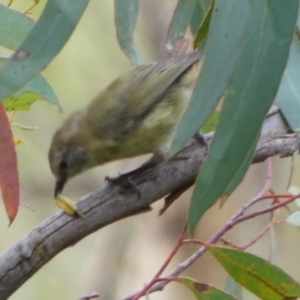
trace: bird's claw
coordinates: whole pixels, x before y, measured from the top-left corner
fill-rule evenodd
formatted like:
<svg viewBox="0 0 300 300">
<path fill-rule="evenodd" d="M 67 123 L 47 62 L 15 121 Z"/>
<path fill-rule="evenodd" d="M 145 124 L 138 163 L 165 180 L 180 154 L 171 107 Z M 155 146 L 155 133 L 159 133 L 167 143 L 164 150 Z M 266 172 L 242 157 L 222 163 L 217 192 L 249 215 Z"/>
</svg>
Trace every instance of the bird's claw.
<svg viewBox="0 0 300 300">
<path fill-rule="evenodd" d="M 122 189 L 126 190 L 130 189 L 135 191 L 138 195 L 140 199 L 141 195 L 141 193 L 138 187 L 135 182 L 132 181 L 130 177 L 126 176 L 128 174 L 122 174 L 124 175 L 120 175 L 117 177 L 112 177 L 106 176 L 105 179 L 109 184 L 116 185 L 120 186 Z"/>
</svg>

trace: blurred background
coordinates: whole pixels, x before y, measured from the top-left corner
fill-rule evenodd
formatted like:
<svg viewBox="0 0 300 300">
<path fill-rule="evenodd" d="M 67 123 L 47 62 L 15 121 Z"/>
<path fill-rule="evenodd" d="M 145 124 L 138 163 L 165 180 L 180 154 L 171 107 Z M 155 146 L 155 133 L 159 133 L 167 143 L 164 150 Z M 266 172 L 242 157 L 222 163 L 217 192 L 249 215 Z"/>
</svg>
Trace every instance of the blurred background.
<svg viewBox="0 0 300 300">
<path fill-rule="evenodd" d="M 16 122 L 29 126 L 39 126 L 36 131 L 25 131 L 14 129 L 14 137 L 24 139 L 25 143 L 17 147 L 21 189 L 21 206 L 17 218 L 9 228 L 2 201 L 0 204 L 0 252 L 2 253 L 28 232 L 58 209 L 53 199 L 54 179 L 50 171 L 47 158 L 49 145 L 54 132 L 73 111 L 85 105 L 117 76 L 131 68 L 131 64 L 118 45 L 114 24 L 114 6 L 112 0 L 91 1 L 76 30 L 64 48 L 43 73 L 50 82 L 58 95 L 64 108 L 64 113 L 60 114 L 57 107 L 51 105 L 45 101 L 36 102 L 30 111 L 16 114 Z M 103 300 L 121 299 L 141 289 L 154 275 L 163 263 L 173 248 L 186 222 L 191 189 L 172 205 L 162 217 L 158 217 L 158 210 L 163 206 L 163 201 L 157 201 L 152 212 L 119 221 L 89 236 L 73 247 L 67 249 L 53 259 L 19 289 L 10 299 L 15 300 L 56 299 L 73 300 L 84 294 L 96 291 Z M 165 47 L 168 27 L 177 2 L 176 0 L 142 0 L 136 34 L 136 44 L 146 62 L 153 61 L 169 57 Z M 264 184 L 266 176 L 266 164 L 262 163 L 251 167 L 244 181 L 222 208 L 216 205 L 206 214 L 199 224 L 196 237 L 205 241 L 224 224 L 242 204 L 258 193 Z M 283 224 L 274 226 L 276 251 L 272 250 L 273 262 L 282 268 L 300 282 L 300 269 L 298 265 L 300 235 L 297 229 L 290 225 Z M 65 195 L 75 200 L 103 185 L 105 175 L 115 176 L 120 172 L 125 172 L 134 168 L 144 161 L 145 157 L 105 165 L 87 172 L 70 181 L 64 191 Z M 227 275 L 219 265 L 209 254 L 205 254 L 198 262 L 188 269 L 184 274 L 205 283 L 210 283 L 223 288 Z M 234 244 L 243 245 L 256 236 L 269 221 L 269 217 L 265 216 L 245 222 L 232 230 L 226 237 Z M 273 187 L 276 192 L 284 192 L 287 186 L 292 162 L 292 158 L 280 159 L 275 157 Z M 192 294 L 179 284 L 170 283 L 164 291 L 149 295 L 149 299 L 157 300 L 166 299 L 194 299 Z M 248 250 L 268 259 L 270 255 L 270 235 L 268 234 L 257 243 Z M 168 270 L 192 254 L 198 248 L 193 245 L 184 245 L 169 266 Z M 24 11 L 32 4 L 31 0 L 14 0 L 12 8 Z M 299 159 L 295 156 L 293 184 L 297 185 L 299 181 Z M 41 0 L 30 15 L 36 20 L 40 14 L 46 1 Z M 257 299 L 249 293 L 245 292 L 244 299 Z M 283 211 L 281 218 L 288 214 Z M 1 0 L 4 5 L 9 2 Z"/>
</svg>

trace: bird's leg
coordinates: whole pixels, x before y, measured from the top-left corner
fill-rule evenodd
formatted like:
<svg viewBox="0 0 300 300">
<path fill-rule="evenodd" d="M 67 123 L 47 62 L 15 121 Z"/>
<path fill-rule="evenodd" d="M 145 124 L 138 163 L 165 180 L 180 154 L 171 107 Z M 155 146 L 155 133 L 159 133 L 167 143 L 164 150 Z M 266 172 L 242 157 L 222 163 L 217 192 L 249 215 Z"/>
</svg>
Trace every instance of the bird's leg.
<svg viewBox="0 0 300 300">
<path fill-rule="evenodd" d="M 161 150 L 155 150 L 153 153 L 153 155 L 139 167 L 137 168 L 136 169 L 124 174 L 126 176 L 132 176 L 145 171 L 156 166 L 160 164 L 164 161 L 165 157 L 165 153 Z"/>
<path fill-rule="evenodd" d="M 131 188 L 135 190 L 139 195 L 140 198 L 141 194 L 136 184 L 129 178 L 139 173 L 141 173 L 149 169 L 158 165 L 164 161 L 165 156 L 164 152 L 160 150 L 156 150 L 155 152 L 154 150 L 152 157 L 141 165 L 141 166 L 133 170 L 123 174 L 121 174 L 117 177 L 112 178 L 107 176 L 106 175 L 105 179 L 108 183 L 113 184 L 119 185 L 124 188 L 126 189 Z"/>
<path fill-rule="evenodd" d="M 165 152 L 161 150 L 155 150 L 152 155 L 150 159 L 149 159 L 140 166 L 133 170 L 123 174 L 121 174 L 117 177 L 110 177 L 106 176 L 105 179 L 108 183 L 120 186 L 125 189 L 132 189 L 138 193 L 139 197 L 141 197 L 141 193 L 139 189 L 135 183 L 131 178 L 133 176 L 143 172 L 160 164 L 165 160 Z M 192 137 L 200 143 L 204 145 L 206 149 L 206 152 L 208 152 L 208 143 L 205 137 L 201 131 L 199 131 Z M 178 198 L 177 193 L 177 189 L 174 194 L 174 196 L 172 192 L 169 199 L 167 199 L 166 204 L 162 212 L 165 211 L 168 206 L 170 206 L 173 201 Z M 189 187 L 184 188 L 179 188 L 179 194 L 184 193 L 182 192 Z M 182 160 L 182 157 L 178 158 Z"/>
</svg>

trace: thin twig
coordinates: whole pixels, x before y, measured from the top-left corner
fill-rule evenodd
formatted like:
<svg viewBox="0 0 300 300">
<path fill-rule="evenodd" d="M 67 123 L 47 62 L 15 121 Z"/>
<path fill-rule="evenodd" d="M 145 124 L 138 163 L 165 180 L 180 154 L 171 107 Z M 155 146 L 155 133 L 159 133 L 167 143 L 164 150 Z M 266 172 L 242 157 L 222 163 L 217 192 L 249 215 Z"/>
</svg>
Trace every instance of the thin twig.
<svg viewBox="0 0 300 300">
<path fill-rule="evenodd" d="M 288 180 L 287 185 L 286 191 L 287 189 L 288 191 L 291 185 L 292 180 L 294 172 L 294 162 L 295 164 L 294 156 L 291 156 L 291 167 Z"/>
<path fill-rule="evenodd" d="M 166 260 L 158 271 L 153 278 L 150 283 L 145 286 L 142 290 L 134 295 L 132 295 L 129 297 L 124 300 L 138 300 L 141 296 L 145 295 L 148 290 L 156 283 L 158 279 L 166 268 L 177 252 L 181 246 L 183 241 L 184 236 L 186 232 L 186 227 L 185 227 L 182 232 L 174 248 Z"/>
<path fill-rule="evenodd" d="M 296 199 L 300 195 L 292 196 L 292 198 L 290 194 L 290 198 L 280 203 L 265 209 L 259 210 L 253 213 L 243 216 L 245 210 L 261 199 L 256 197 L 251 200 L 242 207 L 224 226 L 207 241 L 207 244 L 214 244 L 219 241 L 221 237 L 237 224 L 249 219 L 259 216 L 282 207 L 290 203 Z M 201 247 L 192 255 L 184 261 L 176 266 L 165 278 L 173 277 L 178 275 L 187 268 L 193 263 L 200 257 L 201 257 L 206 250 L 206 247 Z M 150 293 L 157 291 L 162 290 L 167 283 L 165 282 L 160 282 L 152 286 L 147 292 Z M 262 195 L 262 190 L 267 190 L 269 183 L 266 183 L 259 195 Z M 286 195 L 283 196 L 286 197 Z M 263 198 L 263 196 L 260 197 Z"/>
<path fill-rule="evenodd" d="M 288 199 L 280 203 L 267 208 L 263 209 L 257 211 L 244 216 L 241 216 L 238 221 L 238 223 L 242 222 L 242 221 L 250 219 L 256 217 L 256 216 L 264 214 L 270 212 L 279 208 L 283 207 L 292 202 L 296 199 L 300 197 L 300 194 L 295 195 L 297 196 L 292 196 Z"/>
</svg>

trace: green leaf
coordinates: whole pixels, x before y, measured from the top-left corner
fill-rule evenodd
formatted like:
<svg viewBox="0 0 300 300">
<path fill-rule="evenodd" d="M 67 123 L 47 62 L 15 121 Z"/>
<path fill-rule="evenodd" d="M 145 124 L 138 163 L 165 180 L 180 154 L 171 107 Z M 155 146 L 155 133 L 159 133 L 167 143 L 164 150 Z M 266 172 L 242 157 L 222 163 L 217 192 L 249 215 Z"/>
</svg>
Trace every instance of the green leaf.
<svg viewBox="0 0 300 300">
<path fill-rule="evenodd" d="M 296 212 L 290 215 L 290 216 L 285 220 L 289 223 L 295 226 L 300 227 L 300 212 L 298 212 L 300 211 Z"/>
<path fill-rule="evenodd" d="M 28 17 L 28 16 L 17 11 L 13 10 L 2 4 L 0 4 L 0 45 L 7 48 L 14 50 L 18 48 L 21 43 L 25 38 L 33 27 L 34 25 L 34 21 Z"/>
<path fill-rule="evenodd" d="M 292 279 L 291 277 L 282 270 L 261 258 L 251 254 L 227 248 L 213 246 L 209 246 L 208 249 L 221 264 L 229 274 L 231 276 L 239 283 L 261 299 L 268 300 L 282 300 L 295 299 L 300 296 L 300 284 Z"/>
<path fill-rule="evenodd" d="M 6 111 L 20 111 L 29 110 L 31 106 L 34 102 L 38 100 L 42 100 L 42 96 L 40 94 L 32 92 L 26 92 L 18 96 L 15 94 L 12 96 L 8 98 L 3 101 L 3 105 Z"/>
<path fill-rule="evenodd" d="M 142 60 L 134 43 L 134 33 L 137 21 L 138 14 L 139 8 L 139 0 L 115 0 L 115 21 L 117 33 L 118 40 L 121 47 L 124 52 L 130 59 L 133 65 L 142 65 Z"/>
<path fill-rule="evenodd" d="M 203 20 L 197 32 L 196 36 L 194 40 L 194 47 L 196 48 L 206 37 L 208 33 L 213 9 L 214 3 L 214 1 L 212 1 L 209 9 L 205 15 Z"/>
<path fill-rule="evenodd" d="M 186 32 L 191 20 L 197 0 L 179 0 L 170 24 L 168 34 L 168 43 L 172 45 L 174 45 L 176 42 L 185 38 Z"/>
<path fill-rule="evenodd" d="M 296 186 L 291 186 L 288 190 L 287 192 L 295 196 L 299 194 L 300 194 L 300 188 Z M 295 202 L 297 206 L 300 207 L 300 198 L 296 198 L 294 201 L 294 204 Z"/>
<path fill-rule="evenodd" d="M 226 280 L 225 288 L 226 292 L 227 292 L 232 295 L 236 297 L 237 299 L 242 300 L 243 298 L 242 292 L 242 288 L 240 284 L 238 283 L 229 275 Z"/>
<path fill-rule="evenodd" d="M 45 100 L 52 104 L 57 105 L 60 112 L 63 112 L 62 107 L 58 98 L 55 92 L 49 83 L 43 75 L 39 74 L 32 80 L 15 93 L 8 98 L 3 100 L 3 105 L 6 111 L 23 110 L 29 110 L 31 105 L 38 100 Z M 8 59 L 0 58 L 1 63 Z"/>
<path fill-rule="evenodd" d="M 197 34 L 196 33 L 205 16 L 211 5 L 212 0 L 197 0 L 190 24 L 193 34 Z"/>
<path fill-rule="evenodd" d="M 246 29 L 248 13 L 250 9 L 249 4 L 243 2 L 243 5 L 237 0 L 235 5 L 231 4 L 232 0 L 225 1 L 219 0 L 215 4 L 211 21 L 210 29 L 205 48 L 205 54 L 201 73 L 196 84 L 190 103 L 186 112 L 180 122 L 168 154 L 169 158 L 181 150 L 190 138 L 198 131 L 214 110 L 231 80 L 235 65 L 238 59 L 239 54 L 237 50 L 239 48 Z"/>
<path fill-rule="evenodd" d="M 226 300 L 233 300 L 237 299 L 235 298 L 229 294 L 211 285 L 200 283 L 192 279 L 184 277 L 180 277 L 177 281 L 183 284 L 188 288 L 189 288 L 197 300 L 221 300 L 219 299 Z"/>
<path fill-rule="evenodd" d="M 197 179 L 195 191 L 190 207 L 189 222 L 189 230 L 193 231 L 202 215 L 209 209 L 226 190 L 233 178 L 238 174 L 239 179 L 243 177 L 240 171 L 246 169 L 243 164 L 259 132 L 266 114 L 273 102 L 287 61 L 296 21 L 299 2 L 297 0 L 284 3 L 280 0 L 264 1 L 246 1 L 232 0 L 228 1 L 216 0 L 216 7 L 220 18 L 223 13 L 229 14 L 224 4 L 247 8 L 247 15 L 243 17 L 247 20 L 247 30 L 239 46 L 234 51 L 238 59 L 224 97 L 224 101 L 219 121 L 207 160 L 203 164 L 200 174 Z M 224 30 L 235 30 L 231 27 Z M 231 17 L 235 19 L 236 15 L 230 15 Z M 212 77 L 219 83 L 218 78 Z M 217 49 L 221 47 L 216 45 Z"/>
<path fill-rule="evenodd" d="M 219 120 L 220 112 L 216 111 L 214 111 L 210 116 L 206 122 L 204 124 L 201 129 L 204 134 L 207 133 L 214 131 L 216 127 Z"/>
<path fill-rule="evenodd" d="M 65 44 L 74 30 L 82 15 L 88 3 L 88 0 L 72 1 L 74 0 L 49 0 L 40 18 L 31 31 L 22 43 L 14 55 L 6 61 L 0 70 L 0 99 L 1 101 L 16 92 L 43 70 L 62 48 Z"/>
<path fill-rule="evenodd" d="M 239 168 L 234 176 L 230 181 L 227 186 L 221 198 L 221 205 L 223 205 L 226 200 L 242 181 L 252 161 L 254 152 L 256 148 L 257 142 L 260 136 L 260 131 L 255 140 L 254 140 L 252 144 L 247 151 L 246 156 L 245 156 L 243 161 L 239 167 Z M 196 192 L 195 190 L 195 197 L 199 197 L 199 192 L 198 188 Z"/>
<path fill-rule="evenodd" d="M 299 36 L 294 35 L 293 41 L 291 46 L 289 59 L 283 76 L 279 90 L 277 94 L 276 101 L 280 108 L 291 129 L 295 131 L 300 131 L 300 88 L 299 81 L 300 59 L 300 45 Z"/>
</svg>

